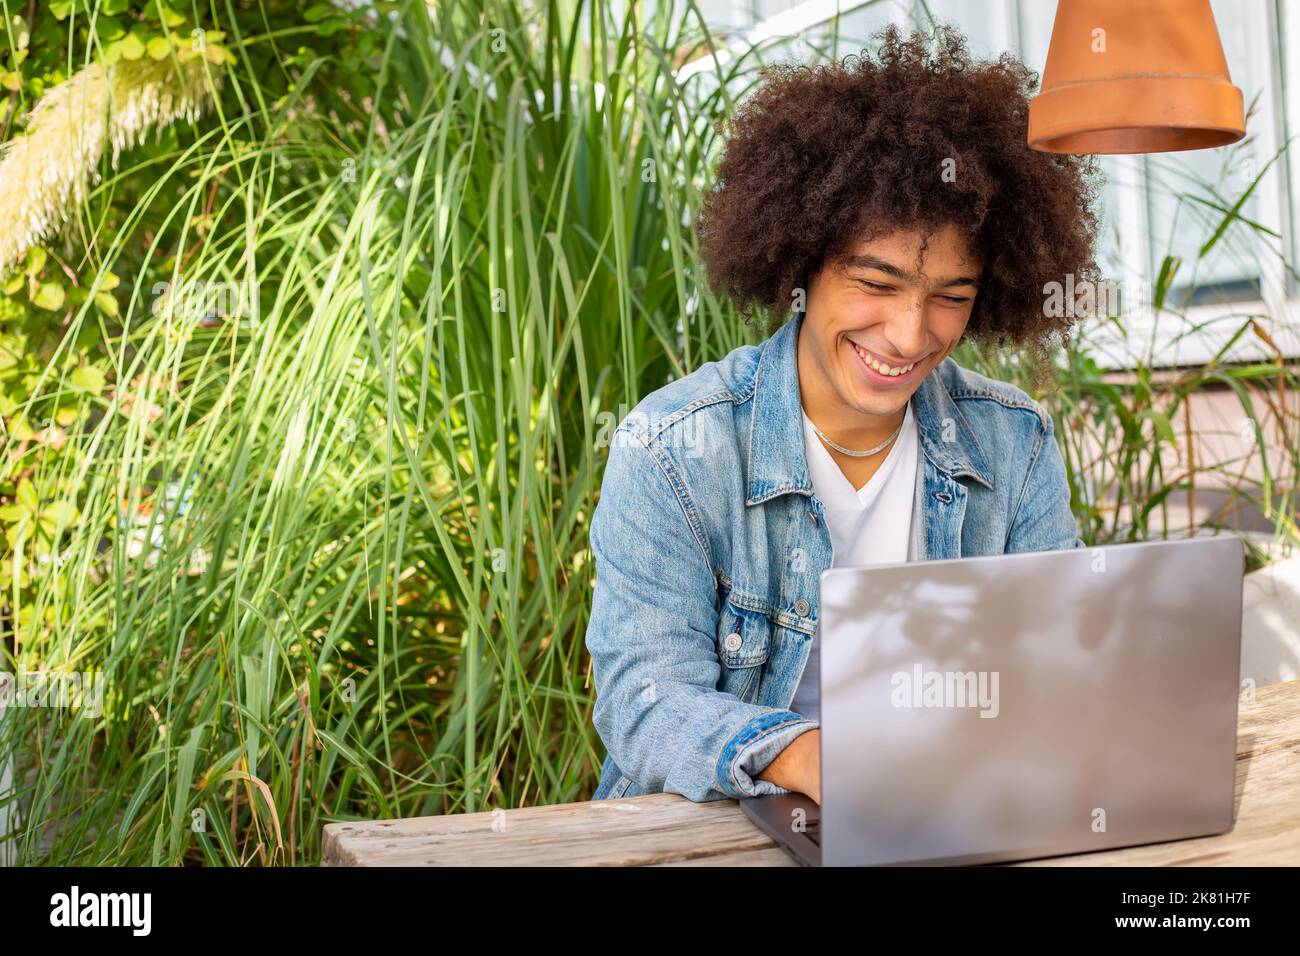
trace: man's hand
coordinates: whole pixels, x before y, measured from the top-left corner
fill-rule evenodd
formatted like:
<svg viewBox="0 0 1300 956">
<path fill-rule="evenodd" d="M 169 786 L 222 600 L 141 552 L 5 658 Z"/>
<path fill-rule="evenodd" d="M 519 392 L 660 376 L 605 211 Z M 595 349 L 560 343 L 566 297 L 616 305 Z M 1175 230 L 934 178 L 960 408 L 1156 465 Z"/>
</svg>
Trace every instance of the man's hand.
<svg viewBox="0 0 1300 956">
<path fill-rule="evenodd" d="M 778 786 L 805 794 L 820 806 L 820 728 L 799 734 L 757 777 L 772 782 Z"/>
</svg>

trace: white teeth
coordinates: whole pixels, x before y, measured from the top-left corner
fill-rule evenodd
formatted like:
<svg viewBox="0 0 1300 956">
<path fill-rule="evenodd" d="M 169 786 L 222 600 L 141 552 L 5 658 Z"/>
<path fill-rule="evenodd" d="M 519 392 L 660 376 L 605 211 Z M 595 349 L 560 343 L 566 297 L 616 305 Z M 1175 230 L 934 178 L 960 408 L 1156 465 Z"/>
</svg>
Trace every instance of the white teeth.
<svg viewBox="0 0 1300 956">
<path fill-rule="evenodd" d="M 874 369 L 883 374 L 893 377 L 900 375 L 905 374 L 914 367 L 914 363 L 908 365 L 900 368 L 891 367 L 879 362 L 870 355 L 864 351 L 854 343 L 850 342 L 859 356 L 861 356 L 865 363 Z"/>
</svg>

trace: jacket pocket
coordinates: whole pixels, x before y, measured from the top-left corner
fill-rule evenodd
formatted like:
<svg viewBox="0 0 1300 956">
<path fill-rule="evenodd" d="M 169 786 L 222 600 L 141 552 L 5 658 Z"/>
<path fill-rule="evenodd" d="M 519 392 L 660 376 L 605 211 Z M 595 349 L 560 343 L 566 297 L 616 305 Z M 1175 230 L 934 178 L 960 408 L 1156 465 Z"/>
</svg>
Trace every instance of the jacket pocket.
<svg viewBox="0 0 1300 956">
<path fill-rule="evenodd" d="M 770 653 L 770 623 L 763 613 L 737 606 L 729 599 L 723 603 L 719 619 L 717 642 L 718 657 L 723 667 L 718 689 L 746 700 L 748 695 L 756 693 L 762 671 Z"/>
</svg>

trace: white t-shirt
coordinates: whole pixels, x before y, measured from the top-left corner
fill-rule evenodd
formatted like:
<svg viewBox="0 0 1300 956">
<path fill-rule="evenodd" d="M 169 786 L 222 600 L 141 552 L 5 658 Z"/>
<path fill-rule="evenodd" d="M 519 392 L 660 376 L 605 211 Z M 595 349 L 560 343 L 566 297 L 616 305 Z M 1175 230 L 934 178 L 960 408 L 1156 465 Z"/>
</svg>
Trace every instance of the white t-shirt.
<svg viewBox="0 0 1300 956">
<path fill-rule="evenodd" d="M 916 559 L 912 539 L 912 514 L 918 458 L 917 431 L 909 399 L 901 432 L 886 452 L 886 459 L 862 488 L 855 490 L 815 431 L 807 415 L 803 416 L 806 455 L 815 496 L 821 501 L 833 549 L 832 567 L 904 562 Z M 820 628 L 817 631 L 790 709 L 804 716 L 819 719 L 818 680 Z"/>
</svg>

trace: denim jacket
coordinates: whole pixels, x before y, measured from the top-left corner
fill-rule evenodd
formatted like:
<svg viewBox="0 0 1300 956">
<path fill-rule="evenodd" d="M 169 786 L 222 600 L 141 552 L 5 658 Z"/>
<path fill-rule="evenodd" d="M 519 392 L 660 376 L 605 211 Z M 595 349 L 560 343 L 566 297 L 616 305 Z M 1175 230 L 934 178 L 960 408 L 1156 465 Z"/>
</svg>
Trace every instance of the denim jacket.
<svg viewBox="0 0 1300 956">
<path fill-rule="evenodd" d="M 795 349 L 803 313 L 797 311 L 762 345 L 741 347 L 646 396 L 616 428 L 589 537 L 597 576 L 585 642 L 592 659 L 597 695 L 593 722 L 608 751 L 593 800 L 671 791 L 697 802 L 789 791 L 757 776 L 796 736 L 820 724 L 789 709 L 818 623 L 819 576 L 832 565 L 832 545 L 806 462 Z M 1050 415 L 1022 390 L 962 368 L 950 356 L 930 371 L 910 398 L 920 440 L 912 522 L 916 561 L 1083 547 L 1070 506 L 1070 490 Z"/>
</svg>

